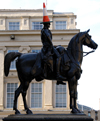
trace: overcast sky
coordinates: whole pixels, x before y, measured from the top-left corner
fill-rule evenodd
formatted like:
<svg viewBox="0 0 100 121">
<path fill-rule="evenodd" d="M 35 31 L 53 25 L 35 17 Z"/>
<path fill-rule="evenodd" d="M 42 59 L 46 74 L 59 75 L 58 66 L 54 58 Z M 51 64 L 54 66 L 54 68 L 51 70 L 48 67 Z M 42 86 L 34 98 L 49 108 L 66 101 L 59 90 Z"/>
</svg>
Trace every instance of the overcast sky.
<svg viewBox="0 0 100 121">
<path fill-rule="evenodd" d="M 76 16 L 77 14 L 77 18 L 76 20 L 77 24 L 76 28 L 79 29 L 81 30 L 79 31 L 85 31 L 88 29 L 90 29 L 90 35 L 92 35 L 92 39 L 99 45 L 100 45 L 100 0 L 47 0 L 47 8 L 49 10 L 54 10 L 54 12 L 73 12 Z M 100 48 L 98 45 L 98 49 L 93 53 L 83 58 L 82 68 L 83 72 L 81 77 L 79 81 L 77 82 L 79 83 L 78 88 L 78 101 L 79 103 L 84 105 L 89 106 L 97 110 L 99 109 L 100 88 L 100 49 Z M 43 2 L 45 2 L 46 4 L 46 0 L 0 0 L 0 9 L 39 9 L 43 7 Z M 92 49 L 90 49 L 85 47 L 84 50 L 84 51 L 88 51 Z"/>
</svg>

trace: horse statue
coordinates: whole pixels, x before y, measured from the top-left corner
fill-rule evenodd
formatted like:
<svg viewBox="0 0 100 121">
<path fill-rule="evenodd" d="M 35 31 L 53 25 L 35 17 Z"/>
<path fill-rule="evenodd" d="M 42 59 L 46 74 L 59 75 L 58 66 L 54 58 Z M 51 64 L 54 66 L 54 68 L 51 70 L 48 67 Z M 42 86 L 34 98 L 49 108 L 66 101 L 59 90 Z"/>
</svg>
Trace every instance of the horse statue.
<svg viewBox="0 0 100 121">
<path fill-rule="evenodd" d="M 27 54 L 16 52 L 12 52 L 8 53 L 5 55 L 4 64 L 4 70 L 5 76 L 8 76 L 11 62 L 12 61 L 16 58 L 17 58 L 16 62 L 16 66 L 19 80 L 20 80 L 20 85 L 15 92 L 14 103 L 13 110 L 15 110 L 15 114 L 20 114 L 19 110 L 17 108 L 17 100 L 21 92 L 23 97 L 24 107 L 25 109 L 27 114 L 32 114 L 32 112 L 28 107 L 26 101 L 26 93 L 28 89 L 30 82 L 34 79 L 36 79 L 36 81 L 42 81 L 43 79 L 56 80 L 56 66 L 55 68 L 56 63 L 56 59 L 54 55 L 52 55 L 54 60 L 53 63 L 53 73 L 50 69 L 48 64 L 47 69 L 47 73 L 48 74 L 44 75 L 44 64 L 45 66 L 42 56 L 42 51 L 38 53 L 27 53 Z M 70 109 L 72 109 L 71 113 L 82 113 L 77 107 L 76 101 L 77 97 L 77 81 L 78 81 L 80 77 L 82 72 L 81 67 L 82 62 L 83 58 L 83 45 L 85 45 L 93 49 L 96 49 L 98 45 L 92 40 L 90 35 L 88 34 L 89 30 L 87 31 L 78 33 L 71 39 L 67 48 L 65 49 L 64 47 L 60 46 L 56 47 L 57 51 L 61 54 L 62 62 L 61 60 L 60 71 L 61 75 L 62 75 L 67 78 L 66 79 L 57 81 L 57 84 L 64 84 L 63 80 L 64 81 L 68 81 L 70 98 Z M 92 52 L 88 52 L 85 54 L 88 54 L 95 51 L 90 51 Z"/>
</svg>

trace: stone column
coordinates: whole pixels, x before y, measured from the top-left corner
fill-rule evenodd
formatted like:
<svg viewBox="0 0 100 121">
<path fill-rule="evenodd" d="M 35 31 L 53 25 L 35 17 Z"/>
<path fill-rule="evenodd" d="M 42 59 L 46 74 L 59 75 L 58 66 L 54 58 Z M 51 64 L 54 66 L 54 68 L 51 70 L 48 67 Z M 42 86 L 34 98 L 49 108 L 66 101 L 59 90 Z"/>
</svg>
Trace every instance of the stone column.
<svg viewBox="0 0 100 121">
<path fill-rule="evenodd" d="M 19 52 L 24 53 L 28 53 L 30 51 L 30 47 L 28 46 L 22 46 L 19 48 Z M 22 111 L 24 109 L 23 98 L 22 100 L 22 95 L 20 95 L 19 100 L 19 107 Z"/>
<path fill-rule="evenodd" d="M 4 51 L 6 51 L 6 47 L 0 47 L 0 110 L 3 110 L 4 106 L 4 105 L 3 101 L 4 103 L 3 98 L 4 93 L 3 95 L 4 91 Z"/>
<path fill-rule="evenodd" d="M 53 104 L 52 95 L 52 80 L 45 80 L 45 84 L 44 93 L 44 108 L 48 110 L 53 108 Z"/>
</svg>

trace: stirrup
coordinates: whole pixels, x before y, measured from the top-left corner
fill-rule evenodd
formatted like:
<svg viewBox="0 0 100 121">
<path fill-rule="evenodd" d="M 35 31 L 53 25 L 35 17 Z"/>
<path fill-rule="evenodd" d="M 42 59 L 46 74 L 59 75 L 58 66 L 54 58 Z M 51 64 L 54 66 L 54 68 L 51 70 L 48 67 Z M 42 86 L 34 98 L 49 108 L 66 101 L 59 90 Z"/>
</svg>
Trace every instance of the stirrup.
<svg viewBox="0 0 100 121">
<path fill-rule="evenodd" d="M 60 75 L 58 75 L 57 78 L 58 81 L 62 81 L 66 80 L 66 78 Z"/>
<path fill-rule="evenodd" d="M 57 83 L 55 84 L 59 85 L 60 84 L 65 85 L 67 84 L 62 81 L 57 81 Z"/>
</svg>

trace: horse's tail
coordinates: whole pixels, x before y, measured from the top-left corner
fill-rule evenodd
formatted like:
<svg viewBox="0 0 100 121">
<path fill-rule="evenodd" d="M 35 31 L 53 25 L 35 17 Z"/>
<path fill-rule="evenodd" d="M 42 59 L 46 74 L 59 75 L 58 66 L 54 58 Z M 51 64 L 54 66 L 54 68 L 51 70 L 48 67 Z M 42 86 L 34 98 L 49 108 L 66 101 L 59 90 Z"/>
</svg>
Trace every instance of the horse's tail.
<svg viewBox="0 0 100 121">
<path fill-rule="evenodd" d="M 17 57 L 18 57 L 22 54 L 18 52 L 9 52 L 11 53 L 7 53 L 4 59 L 4 70 L 5 76 L 8 76 L 9 72 L 9 70 L 11 62 L 12 61 Z"/>
</svg>

